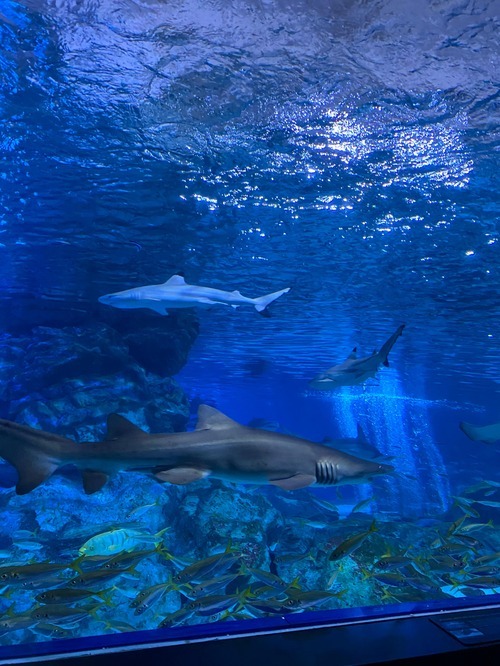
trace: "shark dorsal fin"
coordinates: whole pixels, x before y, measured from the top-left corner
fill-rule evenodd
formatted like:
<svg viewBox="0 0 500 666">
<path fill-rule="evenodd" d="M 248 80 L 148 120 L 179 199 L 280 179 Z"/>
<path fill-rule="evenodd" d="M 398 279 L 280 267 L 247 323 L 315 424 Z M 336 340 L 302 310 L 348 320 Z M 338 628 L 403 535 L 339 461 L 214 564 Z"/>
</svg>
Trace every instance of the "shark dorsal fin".
<svg viewBox="0 0 500 666">
<path fill-rule="evenodd" d="M 357 427 L 357 440 L 360 442 L 367 442 L 367 439 L 365 434 L 360 424 L 358 422 Z"/>
<path fill-rule="evenodd" d="M 353 360 L 357 358 L 357 349 L 355 346 L 352 351 L 350 355 L 347 357 L 349 360 Z"/>
<path fill-rule="evenodd" d="M 172 276 L 164 283 L 164 285 L 169 286 L 178 286 L 185 285 L 186 283 L 184 277 L 180 275 L 177 274 Z"/>
<path fill-rule="evenodd" d="M 113 413 L 108 416 L 107 423 L 107 429 L 106 440 L 111 441 L 116 440 L 124 436 L 137 435 L 144 435 L 145 433 L 142 429 L 135 425 L 124 417 L 115 413 Z"/>
<path fill-rule="evenodd" d="M 206 404 L 201 404 L 198 409 L 198 419 L 196 427 L 196 430 L 204 430 L 208 429 L 215 430 L 220 430 L 241 425 L 231 419 L 216 409 Z"/>
</svg>

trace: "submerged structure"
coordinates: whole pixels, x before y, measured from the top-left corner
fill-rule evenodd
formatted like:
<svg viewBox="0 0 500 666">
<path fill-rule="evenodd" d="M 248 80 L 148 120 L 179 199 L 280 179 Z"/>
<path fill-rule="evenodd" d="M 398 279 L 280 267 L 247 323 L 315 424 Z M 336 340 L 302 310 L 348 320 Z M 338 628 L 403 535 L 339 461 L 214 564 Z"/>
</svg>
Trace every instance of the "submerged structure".
<svg viewBox="0 0 500 666">
<path fill-rule="evenodd" d="M 0 319 L 0 658 L 69 649 L 74 643 L 171 641 L 336 622 L 498 604 L 500 600 L 500 358 L 498 183 L 497 34 L 492 3 L 422 2 L 409 13 L 404 2 L 326 3 L 188 2 L 85 0 L 76 7 L 47 0 L 4 0 L 1 6 Z"/>
</svg>

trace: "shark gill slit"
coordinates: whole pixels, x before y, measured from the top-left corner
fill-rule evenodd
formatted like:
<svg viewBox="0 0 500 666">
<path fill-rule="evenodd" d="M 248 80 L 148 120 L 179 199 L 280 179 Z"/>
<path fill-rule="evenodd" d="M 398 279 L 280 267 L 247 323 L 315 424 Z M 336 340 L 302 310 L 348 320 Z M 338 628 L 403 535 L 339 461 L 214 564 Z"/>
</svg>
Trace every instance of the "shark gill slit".
<svg viewBox="0 0 500 666">
<path fill-rule="evenodd" d="M 315 474 L 317 483 L 323 485 L 332 485 L 336 484 L 337 480 L 337 472 L 336 467 L 333 463 L 326 461 L 320 461 L 316 463 L 316 470 Z"/>
</svg>

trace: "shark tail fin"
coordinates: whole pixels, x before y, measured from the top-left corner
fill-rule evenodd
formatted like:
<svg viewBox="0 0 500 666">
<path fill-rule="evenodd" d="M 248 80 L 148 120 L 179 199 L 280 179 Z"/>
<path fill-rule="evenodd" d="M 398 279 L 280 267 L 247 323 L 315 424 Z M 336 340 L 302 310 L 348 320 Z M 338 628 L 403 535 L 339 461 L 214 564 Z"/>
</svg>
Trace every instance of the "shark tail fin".
<svg viewBox="0 0 500 666">
<path fill-rule="evenodd" d="M 47 437 L 62 443 L 74 444 L 71 440 L 48 434 L 40 430 L 5 420 L 0 420 L 0 456 L 14 466 L 18 474 L 18 481 L 16 485 L 16 494 L 21 495 L 27 494 L 44 482 L 62 464 L 57 459 L 36 446 L 37 440 Z"/>
<path fill-rule="evenodd" d="M 397 329 L 383 345 L 378 353 L 381 359 L 382 364 L 387 367 L 389 366 L 388 355 L 395 343 L 398 337 L 402 335 L 402 332 L 405 327 L 405 324 L 401 324 Z"/>
<path fill-rule="evenodd" d="M 260 313 L 264 312 L 269 305 L 275 300 L 285 293 L 289 292 L 290 288 L 286 288 L 279 291 L 260 297 L 253 299 L 256 310 Z"/>
</svg>

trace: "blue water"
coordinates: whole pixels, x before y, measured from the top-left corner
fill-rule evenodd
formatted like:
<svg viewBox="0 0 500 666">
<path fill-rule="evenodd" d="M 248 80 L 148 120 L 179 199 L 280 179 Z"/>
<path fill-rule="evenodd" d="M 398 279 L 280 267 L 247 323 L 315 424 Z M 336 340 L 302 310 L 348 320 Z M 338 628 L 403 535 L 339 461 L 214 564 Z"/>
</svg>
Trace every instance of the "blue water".
<svg viewBox="0 0 500 666">
<path fill-rule="evenodd" d="M 159 539 L 172 554 L 192 562 L 225 550 L 230 537 L 249 566 L 270 570 L 270 551 L 311 554 L 278 573 L 285 578 L 301 577 L 303 589 L 325 589 L 335 569 L 325 557 L 344 539 L 377 522 L 379 533 L 344 561 L 332 588 L 345 590 L 340 600 L 320 608 L 356 608 L 384 602 L 384 588 L 361 573 L 389 549 L 413 546 L 426 558 L 438 527 L 445 534 L 462 514 L 453 499 L 481 480 L 500 481 L 498 445 L 470 441 L 457 426 L 463 420 L 480 426 L 500 422 L 499 202 L 498 21 L 494 2 L 419 2 L 279 3 L 181 0 L 167 7 L 162 1 L 87 0 L 75 7 L 50 0 L 0 1 L 0 417 L 81 441 L 103 439 L 107 414 L 117 411 L 152 433 L 195 428 L 197 405 L 207 402 L 242 424 L 265 418 L 274 430 L 317 441 L 355 436 L 359 423 L 371 445 L 392 461 L 399 475 L 363 485 L 293 491 L 294 505 L 281 490 L 205 480 L 186 486 L 161 485 L 143 475 L 118 474 L 97 494 L 85 496 L 78 473 L 67 469 L 23 497 L 15 495 L 16 473 L 7 463 L 0 468 L 2 525 L 0 535 L 1 566 L 75 560 L 82 543 L 95 534 L 127 525 L 126 516 L 135 508 L 157 503 L 140 517 L 141 529 L 151 536 L 168 526 L 172 529 Z M 263 318 L 252 307 L 196 309 L 163 317 L 149 310 L 117 310 L 98 303 L 101 294 L 162 282 L 179 271 L 192 283 L 257 296 L 290 287 Z M 74 636 L 153 628 L 184 603 L 175 589 L 138 619 L 127 605 L 139 583 L 123 578 L 106 606 L 60 628 Z M 307 383 L 317 374 L 344 360 L 355 346 L 363 356 L 378 348 L 402 322 L 407 326 L 375 380 L 327 393 L 312 390 Z M 23 618 L 34 608 L 34 589 L 5 588 L 2 613 Z M 170 559 L 152 559 L 137 566 L 141 588 L 159 583 L 176 570 Z M 6 629 L 0 639 L 7 644 L 63 637 L 26 626 Z M 465 561 L 500 550 L 497 527 L 480 529 L 476 555 L 469 550 Z M 398 590 L 391 602 L 435 600 L 451 588 L 440 578 L 437 591 Z M 323 530 L 299 521 L 319 519 L 315 497 L 336 504 L 339 517 L 326 516 Z M 475 504 L 477 522 L 498 521 L 498 507 Z M 352 507 L 371 496 L 374 500 L 353 518 Z M 59 548 L 70 530 L 78 528 L 80 534 Z M 205 623 L 208 617 L 193 615 L 185 624 Z M 499 491 L 475 498 L 499 502 Z M 493 584 L 472 594 L 499 591 Z"/>
</svg>

